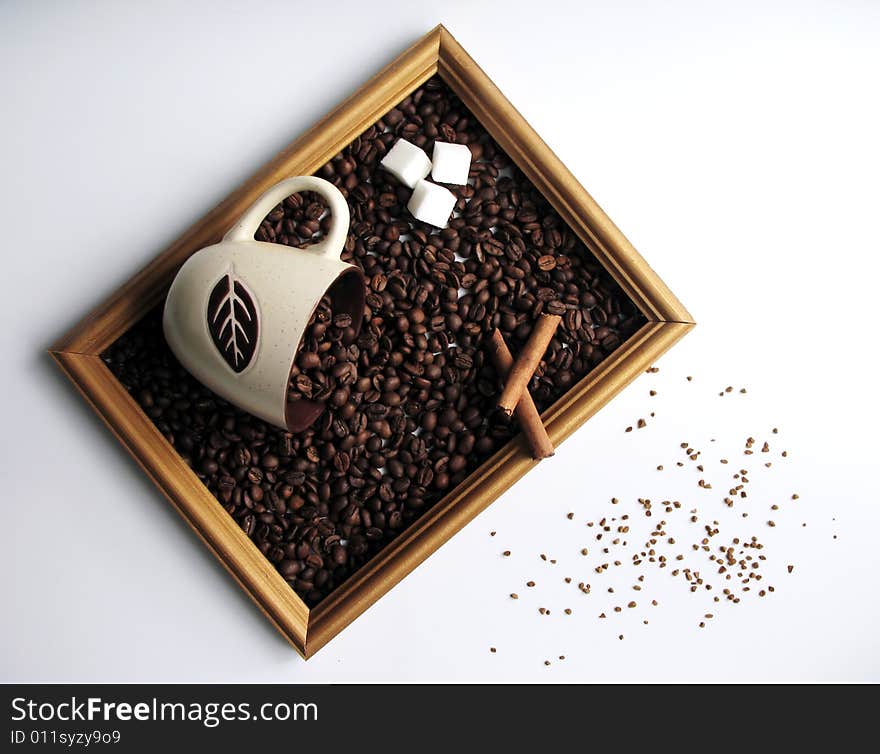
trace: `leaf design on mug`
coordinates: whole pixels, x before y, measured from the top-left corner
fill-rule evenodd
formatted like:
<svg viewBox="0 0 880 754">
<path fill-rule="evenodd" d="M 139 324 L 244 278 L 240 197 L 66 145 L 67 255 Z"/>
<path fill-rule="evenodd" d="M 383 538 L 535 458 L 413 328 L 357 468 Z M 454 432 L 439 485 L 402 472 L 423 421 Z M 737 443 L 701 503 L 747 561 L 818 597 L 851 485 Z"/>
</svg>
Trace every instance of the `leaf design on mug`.
<svg viewBox="0 0 880 754">
<path fill-rule="evenodd" d="M 258 313 L 254 298 L 241 278 L 236 274 L 231 264 L 214 287 L 209 298 L 207 310 L 207 320 L 208 328 L 215 346 L 228 365 L 237 373 L 241 373 L 251 362 L 255 355 L 259 332 Z"/>
</svg>

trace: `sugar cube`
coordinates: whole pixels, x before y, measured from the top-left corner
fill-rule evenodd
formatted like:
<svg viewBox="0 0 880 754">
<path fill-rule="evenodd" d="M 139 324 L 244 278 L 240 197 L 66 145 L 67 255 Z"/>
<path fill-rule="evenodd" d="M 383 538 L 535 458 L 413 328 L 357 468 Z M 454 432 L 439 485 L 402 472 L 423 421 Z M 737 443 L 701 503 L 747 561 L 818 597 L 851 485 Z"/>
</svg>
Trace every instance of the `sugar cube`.
<svg viewBox="0 0 880 754">
<path fill-rule="evenodd" d="M 462 185 L 466 184 L 468 180 L 471 157 L 471 152 L 467 145 L 435 141 L 432 159 L 432 178 L 436 181 L 442 183 Z"/>
<path fill-rule="evenodd" d="M 398 139 L 397 141 L 381 161 L 380 165 L 407 186 L 413 188 L 419 181 L 427 176 L 431 168 L 431 163 L 426 153 L 419 147 L 403 139 Z"/>
<path fill-rule="evenodd" d="M 456 202 L 456 197 L 446 188 L 425 180 L 420 180 L 415 186 L 407 207 L 411 214 L 417 219 L 437 227 L 442 228 L 446 226 Z"/>
</svg>

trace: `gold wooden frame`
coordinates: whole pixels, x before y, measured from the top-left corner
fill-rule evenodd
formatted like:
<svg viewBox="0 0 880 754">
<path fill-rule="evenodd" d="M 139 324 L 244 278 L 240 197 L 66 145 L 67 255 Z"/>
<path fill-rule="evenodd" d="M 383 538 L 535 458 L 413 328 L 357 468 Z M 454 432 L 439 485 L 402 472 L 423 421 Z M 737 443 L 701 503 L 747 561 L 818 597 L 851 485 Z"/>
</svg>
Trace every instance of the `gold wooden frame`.
<svg viewBox="0 0 880 754">
<path fill-rule="evenodd" d="M 521 439 L 512 440 L 316 607 L 310 610 L 221 506 L 104 364 L 99 354 L 161 301 L 178 267 L 195 251 L 217 241 L 264 189 L 291 175 L 311 174 L 431 76 L 438 72 L 614 277 L 647 318 L 647 324 L 542 415 L 552 441 L 558 445 L 695 325 L 690 315 L 572 175 L 445 28 L 437 26 L 278 155 L 101 304 L 50 349 L 50 353 L 82 395 L 198 535 L 291 644 L 306 658 L 310 657 L 511 486 L 534 465 Z"/>
</svg>

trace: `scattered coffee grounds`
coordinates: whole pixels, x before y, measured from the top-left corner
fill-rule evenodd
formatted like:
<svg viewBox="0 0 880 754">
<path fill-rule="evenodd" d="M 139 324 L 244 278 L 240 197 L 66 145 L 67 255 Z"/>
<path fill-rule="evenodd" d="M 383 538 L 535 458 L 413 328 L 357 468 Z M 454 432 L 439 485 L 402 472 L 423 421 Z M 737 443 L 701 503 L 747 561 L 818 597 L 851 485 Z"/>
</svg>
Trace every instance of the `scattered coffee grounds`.
<svg viewBox="0 0 880 754">
<path fill-rule="evenodd" d="M 357 334 L 353 326 L 351 315 L 346 313 L 334 314 L 329 296 L 325 295 L 320 301 L 307 326 L 291 371 L 288 392 L 288 401 L 307 399 L 327 401 L 333 406 L 339 408 L 347 404 L 358 375 L 357 367 L 360 351 L 355 342 Z"/>
<path fill-rule="evenodd" d="M 338 187 L 349 203 L 351 224 L 342 258 L 362 268 L 368 285 L 362 328 L 352 342 L 324 301 L 299 354 L 290 394 L 326 397 L 326 410 L 310 428 L 295 435 L 273 427 L 233 407 L 200 385 L 175 360 L 162 337 L 160 309 L 149 314 L 102 355 L 111 370 L 239 525 L 308 605 L 315 605 L 518 433 L 518 425 L 494 410 L 500 394 L 498 377 L 486 354 L 485 342 L 496 327 L 517 357 L 542 312 L 563 317 L 527 387 L 539 411 L 550 406 L 642 325 L 644 318 L 578 238 L 444 83 L 436 76 L 388 112 L 316 173 Z M 457 199 L 449 226 L 440 230 L 416 221 L 404 208 L 411 192 L 377 164 L 397 138 L 405 138 L 430 153 L 435 139 L 467 145 L 473 156 L 468 185 L 450 187 Z M 321 200 L 307 194 L 291 196 L 267 214 L 255 238 L 299 247 L 326 232 L 331 221 Z M 328 350 L 335 363 L 324 363 Z"/>
<path fill-rule="evenodd" d="M 590 599 L 595 611 L 580 611 L 609 625 L 626 619 L 631 610 L 643 627 L 649 625 L 646 613 L 660 604 L 649 593 L 658 578 L 671 578 L 680 582 L 697 604 L 690 618 L 698 629 L 708 629 L 720 616 L 721 605 L 737 606 L 748 600 L 768 599 L 777 589 L 766 581 L 796 571 L 792 560 L 770 559 L 764 537 L 764 525 L 772 529 L 788 526 L 785 520 L 799 505 L 797 492 L 780 496 L 777 491 L 749 494 L 753 478 L 781 473 L 763 462 L 754 470 L 745 467 L 730 469 L 732 453 L 741 452 L 744 464 L 759 452 L 784 460 L 789 453 L 777 450 L 762 435 L 780 436 L 780 428 L 772 427 L 748 437 L 711 438 L 708 449 L 686 441 L 675 443 L 669 450 L 672 459 L 678 458 L 674 473 L 695 475 L 695 483 L 687 501 L 641 497 L 630 499 L 612 497 L 606 509 L 587 501 L 593 517 L 586 521 L 574 511 L 564 514 L 564 527 L 583 526 L 584 538 L 592 539 L 595 546 L 573 548 L 559 561 L 568 567 L 588 570 L 595 575 L 597 590 L 582 582 L 577 585 L 583 599 Z M 730 508 L 747 507 L 756 514 L 772 510 L 773 518 L 760 518 L 750 525 Z M 542 602 L 541 615 L 549 615 L 553 607 L 538 584 L 529 595 Z M 623 586 L 641 594 L 640 600 L 625 600 L 611 596 Z M 651 389 L 647 399 L 656 402 L 658 391 Z M 573 613 L 568 605 L 562 610 L 565 617 Z M 638 434 L 627 442 L 639 443 Z M 526 601 L 522 606 L 530 609 L 533 603 Z M 647 374 L 656 374 L 658 370 L 652 367 Z M 807 525 L 803 521 L 795 532 Z M 774 484 L 766 489 L 779 490 Z"/>
</svg>

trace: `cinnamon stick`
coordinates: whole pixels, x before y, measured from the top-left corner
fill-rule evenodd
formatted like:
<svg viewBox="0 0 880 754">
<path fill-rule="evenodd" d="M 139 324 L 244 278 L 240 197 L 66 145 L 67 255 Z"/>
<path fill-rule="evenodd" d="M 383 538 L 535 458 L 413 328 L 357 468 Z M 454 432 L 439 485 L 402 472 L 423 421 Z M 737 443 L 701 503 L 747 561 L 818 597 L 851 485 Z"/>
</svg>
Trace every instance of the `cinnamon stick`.
<svg viewBox="0 0 880 754">
<path fill-rule="evenodd" d="M 516 416 L 532 451 L 532 457 L 538 460 L 554 455 L 555 449 L 548 435 L 532 398 L 526 389 L 517 405 L 516 410 Z M 500 331 L 496 329 L 489 341 L 489 347 L 490 355 L 497 371 L 502 379 L 506 380 L 514 361 Z"/>
<path fill-rule="evenodd" d="M 511 416 L 521 397 L 527 394 L 527 386 L 543 356 L 561 320 L 560 316 L 542 314 L 538 319 L 526 344 L 513 365 L 507 377 L 498 406 L 506 415 Z"/>
</svg>

